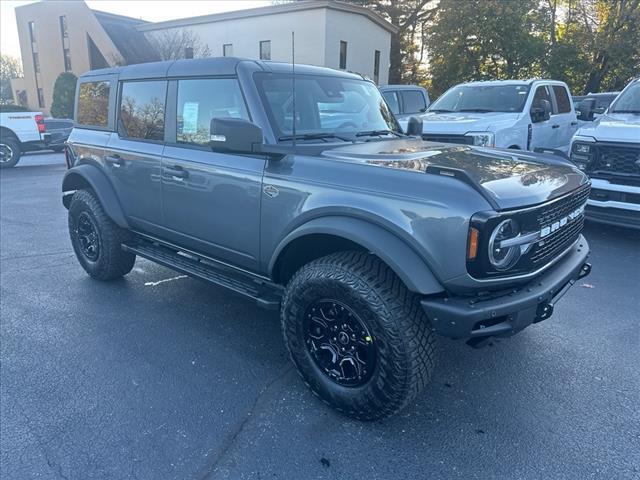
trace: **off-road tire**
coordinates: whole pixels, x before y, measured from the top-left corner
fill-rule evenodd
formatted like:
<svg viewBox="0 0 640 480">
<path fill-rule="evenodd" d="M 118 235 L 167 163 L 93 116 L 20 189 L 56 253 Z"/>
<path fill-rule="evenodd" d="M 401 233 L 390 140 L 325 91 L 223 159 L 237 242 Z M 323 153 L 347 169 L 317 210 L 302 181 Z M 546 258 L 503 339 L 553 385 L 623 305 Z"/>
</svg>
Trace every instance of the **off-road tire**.
<svg viewBox="0 0 640 480">
<path fill-rule="evenodd" d="M 68 214 L 68 223 L 71 240 L 76 256 L 82 267 L 92 278 L 105 281 L 119 278 L 130 272 L 134 265 L 136 256 L 129 252 L 122 251 L 121 244 L 131 239 L 131 233 L 115 224 L 106 214 L 94 193 L 88 190 L 80 190 L 73 194 Z M 77 232 L 79 216 L 86 213 L 96 230 L 99 244 L 97 259 L 91 260 L 83 251 Z"/>
<path fill-rule="evenodd" d="M 281 319 L 285 343 L 302 379 L 317 396 L 333 408 L 351 417 L 361 420 L 375 420 L 395 414 L 412 401 L 430 380 L 434 366 L 435 334 L 415 294 L 411 293 L 393 271 L 375 256 L 362 252 L 339 252 L 316 260 L 302 267 L 288 283 L 282 304 Z M 321 298 L 332 298 L 348 306 L 361 317 L 372 335 L 376 350 L 375 369 L 370 379 L 362 386 L 346 387 L 335 382 L 318 367 L 305 343 L 303 317 L 309 305 Z"/>
<path fill-rule="evenodd" d="M 4 144 L 11 150 L 12 154 L 10 160 L 0 162 L 0 168 L 12 168 L 17 164 L 20 159 L 21 155 L 21 147 L 19 141 L 13 137 L 9 136 L 3 136 L 0 140 L 0 144 Z"/>
</svg>

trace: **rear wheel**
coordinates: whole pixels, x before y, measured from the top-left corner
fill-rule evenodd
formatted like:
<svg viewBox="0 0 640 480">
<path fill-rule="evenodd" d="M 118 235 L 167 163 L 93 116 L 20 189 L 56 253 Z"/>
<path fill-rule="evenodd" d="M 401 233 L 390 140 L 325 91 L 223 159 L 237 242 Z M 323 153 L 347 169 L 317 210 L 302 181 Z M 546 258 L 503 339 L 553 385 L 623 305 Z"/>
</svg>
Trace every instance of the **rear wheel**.
<svg viewBox="0 0 640 480">
<path fill-rule="evenodd" d="M 15 166 L 18 162 L 21 156 L 21 151 L 20 144 L 17 139 L 10 137 L 3 137 L 0 141 L 0 168 L 10 168 Z"/>
<path fill-rule="evenodd" d="M 302 267 L 288 283 L 282 307 L 282 325 L 286 344 L 302 378 L 315 394 L 335 409 L 357 419 L 374 420 L 394 414 L 414 399 L 430 379 L 433 368 L 434 352 L 434 333 L 417 299 L 391 270 L 375 256 L 361 252 L 342 252 L 318 259 Z"/>
<path fill-rule="evenodd" d="M 80 190 L 74 194 L 69 207 L 68 223 L 71 240 L 76 256 L 81 265 L 90 276 L 99 280 L 110 280 L 122 277 L 131 271 L 135 262 L 135 255 L 122 250 L 121 245 L 130 239 L 130 232 L 117 226 L 105 213 L 100 203 L 92 192 L 85 190 Z"/>
</svg>

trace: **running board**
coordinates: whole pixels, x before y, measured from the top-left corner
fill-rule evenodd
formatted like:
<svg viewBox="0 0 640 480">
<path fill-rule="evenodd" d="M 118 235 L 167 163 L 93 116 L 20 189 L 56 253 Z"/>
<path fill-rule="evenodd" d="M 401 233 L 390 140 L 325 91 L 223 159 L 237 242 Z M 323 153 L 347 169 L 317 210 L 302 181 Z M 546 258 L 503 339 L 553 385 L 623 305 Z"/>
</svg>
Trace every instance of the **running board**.
<svg viewBox="0 0 640 480">
<path fill-rule="evenodd" d="M 277 285 L 241 272 L 233 271 L 231 267 L 220 266 L 203 257 L 173 249 L 155 242 L 142 240 L 131 244 L 122 244 L 122 249 L 184 274 L 228 289 L 255 300 L 258 306 L 272 310 L 279 310 L 282 294 L 282 288 Z"/>
</svg>

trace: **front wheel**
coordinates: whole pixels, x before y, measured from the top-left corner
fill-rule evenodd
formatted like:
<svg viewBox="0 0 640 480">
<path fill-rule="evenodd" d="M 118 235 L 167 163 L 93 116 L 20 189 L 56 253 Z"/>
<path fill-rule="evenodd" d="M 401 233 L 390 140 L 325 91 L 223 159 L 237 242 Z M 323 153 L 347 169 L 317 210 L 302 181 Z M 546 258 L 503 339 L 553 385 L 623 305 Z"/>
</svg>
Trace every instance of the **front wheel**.
<svg viewBox="0 0 640 480">
<path fill-rule="evenodd" d="M 417 299 L 391 270 L 375 256 L 362 252 L 341 252 L 318 259 L 302 267 L 289 282 L 283 301 L 281 319 L 286 345 L 302 378 L 315 394 L 335 409 L 359 420 L 374 420 L 394 414 L 412 401 L 429 381 L 432 374 L 435 348 L 434 333 Z"/>
<path fill-rule="evenodd" d="M 99 280 L 110 280 L 122 277 L 131 271 L 135 262 L 135 255 L 121 249 L 121 245 L 129 239 L 130 233 L 117 225 L 107 216 L 98 200 L 92 192 L 85 190 L 80 190 L 73 194 L 68 214 L 68 224 L 71 240 L 77 259 L 86 272 L 92 277 Z"/>
</svg>

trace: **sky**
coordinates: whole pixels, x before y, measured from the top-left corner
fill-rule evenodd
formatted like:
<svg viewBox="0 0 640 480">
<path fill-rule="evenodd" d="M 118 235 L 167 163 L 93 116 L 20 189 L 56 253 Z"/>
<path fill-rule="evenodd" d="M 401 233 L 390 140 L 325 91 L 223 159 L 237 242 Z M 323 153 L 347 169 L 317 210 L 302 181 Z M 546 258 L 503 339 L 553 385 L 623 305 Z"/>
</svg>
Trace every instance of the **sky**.
<svg viewBox="0 0 640 480">
<path fill-rule="evenodd" d="M 161 21 L 209 14 L 272 5 L 271 0 L 183 0 L 179 1 L 173 0 L 86 0 L 86 4 L 92 9 L 138 18 L 150 21 Z M 15 7 L 36 2 L 32 0 L 0 0 L 0 52 L 20 58 L 20 51 L 14 11 Z"/>
</svg>

